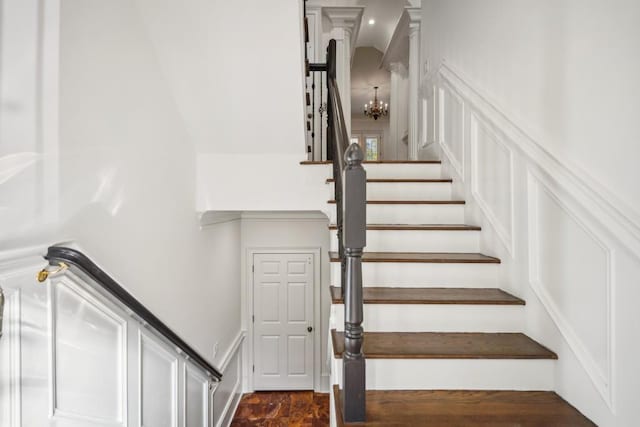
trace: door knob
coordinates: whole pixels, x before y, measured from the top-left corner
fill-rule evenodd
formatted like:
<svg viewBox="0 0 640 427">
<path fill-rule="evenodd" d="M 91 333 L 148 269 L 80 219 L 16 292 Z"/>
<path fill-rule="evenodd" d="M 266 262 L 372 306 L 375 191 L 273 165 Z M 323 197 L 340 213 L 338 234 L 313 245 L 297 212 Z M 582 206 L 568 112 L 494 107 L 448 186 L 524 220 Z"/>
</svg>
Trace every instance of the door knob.
<svg viewBox="0 0 640 427">
<path fill-rule="evenodd" d="M 313 331 L 313 327 L 312 326 L 308 326 L 310 327 L 307 327 L 307 330 L 309 333 Z"/>
</svg>

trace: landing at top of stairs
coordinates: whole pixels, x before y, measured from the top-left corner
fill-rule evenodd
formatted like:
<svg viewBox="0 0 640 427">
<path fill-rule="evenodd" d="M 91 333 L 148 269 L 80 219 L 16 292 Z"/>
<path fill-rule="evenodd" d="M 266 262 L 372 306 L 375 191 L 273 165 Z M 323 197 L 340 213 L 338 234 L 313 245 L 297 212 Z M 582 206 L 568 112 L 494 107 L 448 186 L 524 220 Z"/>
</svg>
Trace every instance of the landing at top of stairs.
<svg viewBox="0 0 640 427">
<path fill-rule="evenodd" d="M 383 160 L 379 161 L 363 161 L 364 164 L 441 164 L 441 160 L 415 160 L 411 161 L 407 160 Z M 331 164 L 334 162 L 331 160 L 327 160 L 323 161 L 301 161 L 300 164 L 303 165 L 322 165 Z"/>
<path fill-rule="evenodd" d="M 354 424 L 365 427 L 481 427 L 509 427 L 513 426 L 526 427 L 592 427 L 596 425 L 554 392 L 534 391 L 482 391 L 460 390 L 428 390 L 396 391 L 376 390 L 366 392 L 366 422 Z M 341 390 L 335 384 L 333 390 L 337 423 L 339 427 L 352 425 L 343 422 L 341 407 Z"/>
</svg>

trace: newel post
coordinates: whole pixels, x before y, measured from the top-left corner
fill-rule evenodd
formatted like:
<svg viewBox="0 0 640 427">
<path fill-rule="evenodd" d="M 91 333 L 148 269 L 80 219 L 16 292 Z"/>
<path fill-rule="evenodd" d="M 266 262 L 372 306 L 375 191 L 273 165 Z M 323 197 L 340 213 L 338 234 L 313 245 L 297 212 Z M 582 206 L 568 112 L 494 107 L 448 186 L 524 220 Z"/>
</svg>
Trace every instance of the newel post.
<svg viewBox="0 0 640 427">
<path fill-rule="evenodd" d="M 344 421 L 349 422 L 365 421 L 365 360 L 363 352 L 363 302 L 362 259 L 363 249 L 366 244 L 366 172 L 362 166 L 364 155 L 358 143 L 352 143 L 346 151 L 343 187 L 344 254 L 346 261 L 346 275 L 344 284 L 345 324 L 345 340 L 343 358 L 343 400 L 342 405 Z"/>
</svg>

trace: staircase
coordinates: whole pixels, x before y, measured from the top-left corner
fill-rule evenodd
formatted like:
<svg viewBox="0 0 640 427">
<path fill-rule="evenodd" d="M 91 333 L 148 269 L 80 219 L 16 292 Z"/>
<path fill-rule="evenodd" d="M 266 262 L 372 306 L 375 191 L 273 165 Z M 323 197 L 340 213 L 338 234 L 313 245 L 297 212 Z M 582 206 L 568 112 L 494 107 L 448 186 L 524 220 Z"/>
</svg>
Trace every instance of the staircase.
<svg viewBox="0 0 640 427">
<path fill-rule="evenodd" d="M 364 162 L 367 173 L 367 244 L 362 260 L 364 316 L 364 354 L 366 358 L 366 422 L 356 425 L 379 426 L 493 426 L 497 425 L 540 426 L 587 426 L 595 425 L 554 392 L 554 368 L 557 357 L 554 352 L 524 334 L 524 300 L 497 288 L 498 271 L 501 267 L 499 259 L 479 252 L 480 227 L 465 224 L 464 201 L 452 199 L 452 179 L 442 178 L 440 161 L 412 162 Z M 329 290 L 332 299 L 330 340 L 332 355 L 331 379 L 333 384 L 332 425 L 344 425 L 341 409 L 342 356 L 344 349 L 344 304 L 340 288 L 340 260 L 335 225 L 330 225 L 333 252 L 330 253 L 332 286 Z M 336 222 L 335 201 L 329 200 L 332 224 Z"/>
</svg>

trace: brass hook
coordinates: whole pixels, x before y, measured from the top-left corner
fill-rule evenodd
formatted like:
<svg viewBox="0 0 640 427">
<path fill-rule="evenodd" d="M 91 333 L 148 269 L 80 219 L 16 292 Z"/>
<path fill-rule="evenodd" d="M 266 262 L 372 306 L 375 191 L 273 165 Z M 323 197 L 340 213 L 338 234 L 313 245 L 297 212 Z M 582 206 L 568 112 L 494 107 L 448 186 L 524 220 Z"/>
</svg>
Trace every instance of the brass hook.
<svg viewBox="0 0 640 427">
<path fill-rule="evenodd" d="M 46 281 L 49 277 L 49 276 L 54 275 L 60 273 L 64 271 L 68 268 L 68 265 L 63 262 L 59 262 L 58 264 L 58 268 L 54 270 L 50 271 L 45 268 L 42 269 L 37 275 L 37 280 L 41 283 Z"/>
</svg>

